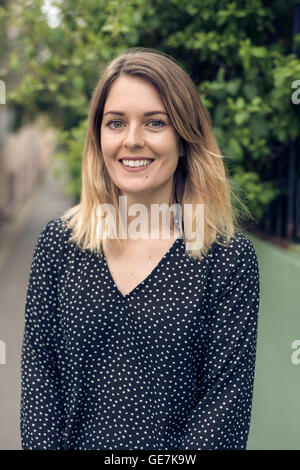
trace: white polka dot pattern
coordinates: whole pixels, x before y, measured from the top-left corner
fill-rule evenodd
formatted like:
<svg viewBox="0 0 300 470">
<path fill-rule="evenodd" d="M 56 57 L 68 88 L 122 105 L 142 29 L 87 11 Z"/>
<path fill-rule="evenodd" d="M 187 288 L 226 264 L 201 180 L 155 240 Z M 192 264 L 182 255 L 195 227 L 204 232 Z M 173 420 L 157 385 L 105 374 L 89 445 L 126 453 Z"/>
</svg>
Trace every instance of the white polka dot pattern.
<svg viewBox="0 0 300 470">
<path fill-rule="evenodd" d="M 60 218 L 48 222 L 37 242 L 30 272 L 25 311 L 25 325 L 22 349 L 21 374 L 22 378 L 20 424 L 22 449 L 131 450 L 246 449 L 251 413 L 256 351 L 257 325 L 260 293 L 258 262 L 252 242 L 240 231 L 227 248 L 214 243 L 207 256 L 200 261 L 186 256 L 183 238 L 177 239 L 148 277 L 127 295 L 122 295 L 113 280 L 105 259 L 90 251 L 83 251 L 68 241 L 70 231 L 64 229 Z"/>
</svg>

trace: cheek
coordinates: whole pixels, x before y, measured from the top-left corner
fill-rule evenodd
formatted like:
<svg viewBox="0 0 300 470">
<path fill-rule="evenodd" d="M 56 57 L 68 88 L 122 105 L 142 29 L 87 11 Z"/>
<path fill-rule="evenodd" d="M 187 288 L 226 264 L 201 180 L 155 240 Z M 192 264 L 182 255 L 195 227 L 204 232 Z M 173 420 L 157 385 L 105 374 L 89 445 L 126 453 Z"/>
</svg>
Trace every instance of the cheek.
<svg viewBox="0 0 300 470">
<path fill-rule="evenodd" d="M 174 158 L 177 154 L 177 147 L 176 143 L 173 138 L 169 136 L 161 134 L 160 136 L 155 139 L 152 139 L 149 144 L 159 154 L 163 156 L 163 155 L 168 156 L 168 160 L 170 158 Z"/>
<path fill-rule="evenodd" d="M 113 152 L 115 147 L 113 139 L 109 138 L 104 130 L 102 133 L 101 131 L 101 148 L 104 158 L 107 157 L 109 157 Z"/>
<path fill-rule="evenodd" d="M 170 166 L 176 165 L 179 157 L 179 153 L 177 143 L 172 139 L 170 139 L 168 143 L 164 142 L 162 146 L 163 152 L 168 158 L 167 159 L 167 164 Z"/>
</svg>

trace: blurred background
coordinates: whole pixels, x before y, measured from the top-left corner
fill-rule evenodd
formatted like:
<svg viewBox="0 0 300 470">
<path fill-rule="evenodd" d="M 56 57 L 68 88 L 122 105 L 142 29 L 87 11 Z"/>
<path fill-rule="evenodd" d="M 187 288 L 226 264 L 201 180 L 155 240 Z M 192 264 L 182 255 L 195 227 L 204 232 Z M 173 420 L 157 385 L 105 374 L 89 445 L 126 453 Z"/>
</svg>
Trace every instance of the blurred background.
<svg viewBox="0 0 300 470">
<path fill-rule="evenodd" d="M 20 367 L 26 291 L 34 248 L 39 234 L 48 221 L 59 216 L 79 200 L 81 184 L 81 163 L 91 96 L 103 69 L 112 58 L 129 47 L 140 46 L 163 51 L 175 57 L 195 82 L 202 100 L 211 113 L 214 130 L 227 165 L 233 188 L 252 213 L 254 219 L 245 225 L 245 233 L 254 244 L 260 267 L 261 289 L 254 396 L 248 449 L 300 449 L 300 115 L 300 1 L 264 0 L 97 0 L 0 0 L 0 294 L 0 450 L 20 449 Z"/>
</svg>

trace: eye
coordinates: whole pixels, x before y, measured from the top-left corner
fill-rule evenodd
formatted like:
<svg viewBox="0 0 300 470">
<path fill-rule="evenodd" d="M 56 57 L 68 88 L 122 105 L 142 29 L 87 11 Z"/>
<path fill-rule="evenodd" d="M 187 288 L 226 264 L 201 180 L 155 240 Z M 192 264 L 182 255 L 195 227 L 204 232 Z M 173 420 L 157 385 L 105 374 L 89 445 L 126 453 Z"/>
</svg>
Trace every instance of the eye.
<svg viewBox="0 0 300 470">
<path fill-rule="evenodd" d="M 160 125 L 158 126 L 150 126 L 156 128 L 160 128 L 166 125 L 164 121 L 160 120 L 152 120 L 148 123 L 157 123 Z"/>
<path fill-rule="evenodd" d="M 114 119 L 115 120 L 111 120 L 106 123 L 105 126 L 115 130 L 121 128 L 122 120 L 118 120 Z M 154 125 L 149 126 L 155 129 L 159 129 L 165 126 L 166 124 L 165 122 L 159 119 L 160 120 L 152 120 L 148 122 L 148 125 L 153 123 L 156 125 Z"/>
<path fill-rule="evenodd" d="M 107 125 L 105 126 L 110 127 L 113 129 L 118 129 L 119 127 L 120 126 L 116 127 L 111 127 L 111 123 L 112 124 L 118 123 L 122 123 L 122 121 L 120 120 L 110 120 L 110 121 L 105 124 Z"/>
</svg>

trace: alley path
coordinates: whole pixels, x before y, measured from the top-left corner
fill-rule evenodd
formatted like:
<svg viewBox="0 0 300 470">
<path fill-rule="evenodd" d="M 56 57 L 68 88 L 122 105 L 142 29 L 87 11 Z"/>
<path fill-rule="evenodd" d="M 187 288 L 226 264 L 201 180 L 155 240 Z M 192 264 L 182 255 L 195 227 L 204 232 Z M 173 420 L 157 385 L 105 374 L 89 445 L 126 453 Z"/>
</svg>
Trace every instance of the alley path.
<svg viewBox="0 0 300 470">
<path fill-rule="evenodd" d="M 25 301 L 31 263 L 36 241 L 42 230 L 49 220 L 59 217 L 66 209 L 74 204 L 71 198 L 65 195 L 60 184 L 54 179 L 51 168 L 44 181 L 35 190 L 29 201 L 26 205 L 26 209 L 11 228 L 0 248 L 0 340 L 5 341 L 6 357 L 6 364 L 0 364 L 0 450 L 21 450 L 20 429 L 20 402 L 21 380 L 20 376 L 21 354 L 21 349 L 24 327 Z"/>
</svg>

